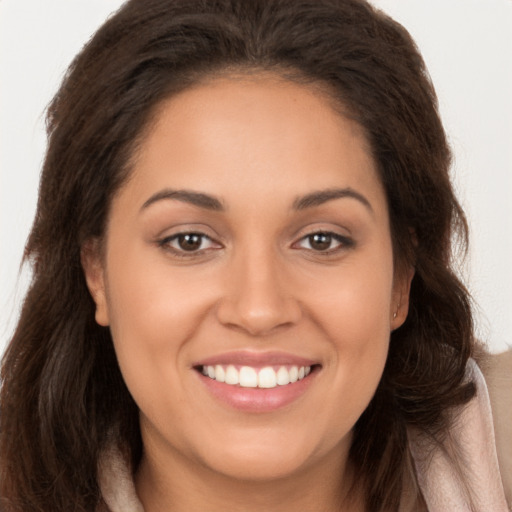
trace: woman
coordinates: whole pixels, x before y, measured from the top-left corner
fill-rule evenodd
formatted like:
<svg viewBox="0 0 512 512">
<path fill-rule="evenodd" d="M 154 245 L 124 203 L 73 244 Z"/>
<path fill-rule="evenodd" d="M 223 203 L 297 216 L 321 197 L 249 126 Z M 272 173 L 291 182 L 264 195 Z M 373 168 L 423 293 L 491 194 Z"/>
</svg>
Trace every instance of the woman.
<svg viewBox="0 0 512 512">
<path fill-rule="evenodd" d="M 450 154 L 436 108 L 436 98 L 421 58 L 405 29 L 361 1 L 131 0 L 104 25 L 76 59 L 49 110 L 49 147 L 43 171 L 38 210 L 26 251 L 34 266 L 34 279 L 2 367 L 0 461 L 1 494 L 5 510 L 146 510 L 333 510 L 356 511 L 423 510 L 507 510 L 492 438 L 492 424 L 482 374 L 470 359 L 475 353 L 469 297 L 450 267 L 452 239 L 465 240 L 466 224 L 448 178 Z M 471 447 L 459 446 L 467 427 L 476 435 L 480 469 L 475 473 L 466 468 L 475 461 Z"/>
</svg>

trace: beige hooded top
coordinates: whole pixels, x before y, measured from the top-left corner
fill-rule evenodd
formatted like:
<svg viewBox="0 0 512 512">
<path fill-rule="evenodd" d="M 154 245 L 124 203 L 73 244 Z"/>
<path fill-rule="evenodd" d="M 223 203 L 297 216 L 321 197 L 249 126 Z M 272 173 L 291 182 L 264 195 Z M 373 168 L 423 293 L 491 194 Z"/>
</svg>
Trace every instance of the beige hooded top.
<svg viewBox="0 0 512 512">
<path fill-rule="evenodd" d="M 476 382 L 477 394 L 464 408 L 442 447 L 434 445 L 418 436 L 413 430 L 409 431 L 409 445 L 416 469 L 417 478 L 428 512 L 507 512 L 512 509 L 512 350 L 498 356 L 491 357 L 483 369 L 486 375 L 486 381 L 477 365 L 472 360 L 468 366 L 468 372 Z M 100 467 L 100 485 L 104 499 L 111 512 L 144 512 L 143 506 L 137 498 L 131 474 L 126 464 L 116 451 L 104 454 Z M 401 512 L 419 512 L 415 499 L 411 505 L 402 504 Z M 457 475 L 456 467 L 463 469 L 464 483 Z M 494 424 L 491 406 L 497 420 Z M 491 391 L 490 399 L 487 385 Z"/>
</svg>

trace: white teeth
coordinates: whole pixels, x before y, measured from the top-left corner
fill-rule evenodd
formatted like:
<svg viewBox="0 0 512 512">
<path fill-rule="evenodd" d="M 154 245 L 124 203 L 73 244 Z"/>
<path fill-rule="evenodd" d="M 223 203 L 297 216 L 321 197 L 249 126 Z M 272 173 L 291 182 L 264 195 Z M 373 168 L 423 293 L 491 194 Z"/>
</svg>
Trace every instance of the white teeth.
<svg viewBox="0 0 512 512">
<path fill-rule="evenodd" d="M 258 376 L 258 387 L 263 388 L 272 388 L 276 387 L 277 383 L 277 378 L 276 373 L 272 367 L 265 367 L 260 370 Z"/>
<path fill-rule="evenodd" d="M 239 372 L 239 382 L 241 387 L 258 387 L 258 375 L 255 369 L 247 366 L 242 366 Z"/>
<path fill-rule="evenodd" d="M 297 382 L 310 374 L 311 370 L 311 366 L 289 366 L 291 367 L 281 366 L 276 372 L 272 366 L 264 367 L 258 370 L 249 366 L 242 366 L 239 371 L 233 364 L 226 367 L 222 365 L 216 365 L 214 366 L 204 366 L 200 369 L 204 375 L 219 382 L 223 382 L 230 385 L 239 385 L 242 387 L 253 388 L 257 387 L 262 388 L 274 388 L 278 386 L 282 386 Z"/>
<path fill-rule="evenodd" d="M 225 373 L 224 368 L 220 365 L 216 365 L 215 368 L 215 380 L 219 381 L 220 382 L 225 382 Z"/>
<path fill-rule="evenodd" d="M 280 367 L 277 373 L 277 384 L 280 385 L 286 385 L 290 383 L 290 378 L 288 370 L 284 367 Z"/>
<path fill-rule="evenodd" d="M 225 377 L 225 383 L 232 385 L 237 385 L 239 382 L 239 374 L 235 367 L 231 365 L 229 365 L 226 370 Z"/>
</svg>

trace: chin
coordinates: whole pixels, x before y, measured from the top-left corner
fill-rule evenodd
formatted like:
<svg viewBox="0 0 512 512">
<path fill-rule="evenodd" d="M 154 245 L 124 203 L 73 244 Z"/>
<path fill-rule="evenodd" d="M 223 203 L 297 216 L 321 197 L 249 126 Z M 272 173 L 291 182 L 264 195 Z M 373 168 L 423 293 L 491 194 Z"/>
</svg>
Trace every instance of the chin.
<svg viewBox="0 0 512 512">
<path fill-rule="evenodd" d="M 340 453 L 339 447 L 326 446 L 321 442 L 315 443 L 312 435 L 306 440 L 299 436 L 295 437 L 289 433 L 272 433 L 267 431 L 259 434 L 260 443 L 253 440 L 245 441 L 241 439 L 236 440 L 233 434 L 229 443 L 219 443 L 203 457 L 203 462 L 214 471 L 225 476 L 239 480 L 252 481 L 274 481 L 283 480 L 298 474 L 310 468 L 322 460 L 329 459 L 329 454 Z M 220 451 L 215 447 L 221 447 Z"/>
<path fill-rule="evenodd" d="M 261 482 L 283 480 L 289 478 L 305 469 L 311 462 L 306 459 L 295 454 L 285 454 L 281 451 L 269 456 L 265 453 L 248 453 L 243 450 L 237 454 L 224 454 L 221 461 L 212 461 L 208 464 L 211 469 L 217 473 L 233 479 L 244 481 Z"/>
</svg>

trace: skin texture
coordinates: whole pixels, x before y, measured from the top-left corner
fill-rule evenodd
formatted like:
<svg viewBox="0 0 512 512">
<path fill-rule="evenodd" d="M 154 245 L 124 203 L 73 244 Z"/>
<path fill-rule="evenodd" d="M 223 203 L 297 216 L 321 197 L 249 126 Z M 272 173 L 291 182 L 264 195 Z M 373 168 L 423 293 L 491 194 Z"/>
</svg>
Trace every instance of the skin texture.
<svg viewBox="0 0 512 512">
<path fill-rule="evenodd" d="M 386 197 L 359 126 L 336 112 L 328 99 L 313 89 L 266 75 L 216 78 L 181 93 L 162 104 L 135 158 L 133 174 L 113 200 L 103 252 L 93 240 L 83 260 L 88 284 L 97 306 L 96 322 L 110 326 L 121 370 L 129 389 L 140 409 L 144 456 L 135 481 L 145 511 L 244 510 L 362 510 L 360 503 L 342 504 L 352 477 L 347 458 L 352 428 L 374 394 L 386 360 L 390 331 L 402 325 L 407 313 L 409 277 L 395 280 Z M 318 369 L 305 393 L 286 407 L 263 413 L 240 411 L 211 396 L 194 365 L 202 359 L 239 350 L 261 353 L 275 350 L 316 361 Z M 195 205 L 181 198 L 159 198 L 154 195 L 170 189 L 192 191 L 218 198 L 223 212 Z M 297 209 L 297 199 L 317 191 L 348 188 L 362 197 L 342 196 Z M 204 233 L 199 250 L 183 251 L 173 234 Z M 342 243 L 333 238 L 328 250 L 319 250 L 308 236 L 319 231 L 345 237 Z"/>
</svg>

